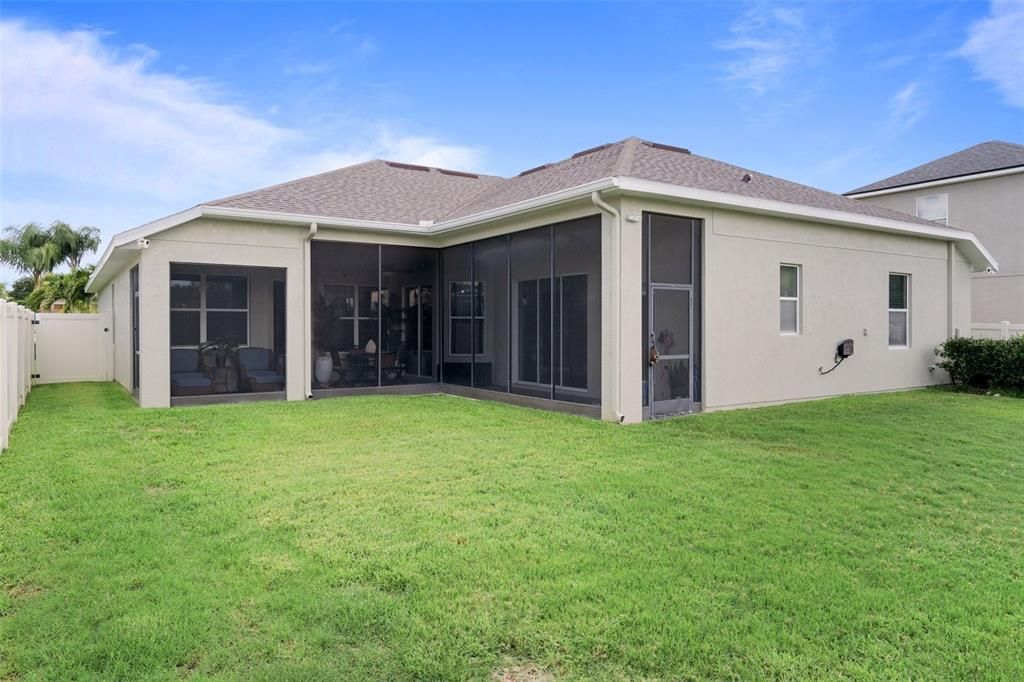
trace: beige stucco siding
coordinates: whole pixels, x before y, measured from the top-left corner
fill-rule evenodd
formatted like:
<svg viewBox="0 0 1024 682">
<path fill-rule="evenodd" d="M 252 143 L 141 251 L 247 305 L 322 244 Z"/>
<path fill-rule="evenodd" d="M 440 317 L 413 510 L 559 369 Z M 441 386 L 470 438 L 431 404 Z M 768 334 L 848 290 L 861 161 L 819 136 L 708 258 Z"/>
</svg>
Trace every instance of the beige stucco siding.
<svg viewBox="0 0 1024 682">
<path fill-rule="evenodd" d="M 114 279 L 103 288 L 98 297 L 98 309 L 111 314 L 112 370 L 113 379 L 124 387 L 127 391 L 132 391 L 132 355 L 130 270 L 139 261 L 135 257 L 127 267 L 118 273 Z"/>
<path fill-rule="evenodd" d="M 928 369 L 934 362 L 934 348 L 954 332 L 967 333 L 971 313 L 969 265 L 947 242 L 752 214 L 642 197 L 608 196 L 606 200 L 622 214 L 620 222 L 602 212 L 602 288 L 599 302 L 602 320 L 600 361 L 602 417 L 631 423 L 642 420 L 644 331 L 642 327 L 642 215 L 646 210 L 703 220 L 703 409 L 711 410 L 853 393 L 903 389 L 946 382 L 944 373 Z M 307 230 L 301 227 L 203 218 L 152 236 L 149 247 L 138 251 L 141 289 L 141 404 L 148 407 L 169 405 L 169 282 L 171 263 L 282 269 L 286 277 L 287 333 L 287 398 L 301 400 L 307 393 L 305 290 L 309 278 L 303 249 Z M 315 239 L 438 247 L 596 214 L 590 201 L 580 202 L 474 230 L 431 238 L 327 229 L 321 229 Z M 105 288 L 100 300 L 115 311 L 115 377 L 127 387 L 131 382 L 130 302 L 127 267 Z M 888 348 L 888 273 L 911 274 L 911 346 L 907 349 Z M 802 266 L 801 334 L 792 336 L 779 335 L 779 264 L 793 263 Z M 835 345 L 844 338 L 854 338 L 856 354 L 834 373 L 821 377 L 817 367 L 831 367 Z M 269 345 L 270 320 L 254 313 L 250 322 L 253 341 Z M 249 287 L 254 301 L 269 296 L 273 281 L 254 276 Z"/>
<path fill-rule="evenodd" d="M 621 279 L 622 326 L 613 332 L 623 361 L 612 369 L 623 385 L 623 409 L 627 422 L 637 421 L 641 412 L 642 353 L 641 314 L 642 223 L 626 219 L 649 211 L 704 220 L 703 410 L 713 410 L 861 392 L 896 390 L 948 382 L 944 372 L 928 370 L 935 360 L 933 350 L 951 334 L 966 333 L 970 323 L 969 266 L 965 258 L 945 242 L 704 207 L 675 202 L 625 197 L 618 205 L 623 214 L 623 259 Z M 888 273 L 911 274 L 911 348 L 896 350 L 888 347 Z M 779 266 L 783 262 L 802 266 L 801 333 L 793 337 L 779 334 Z M 836 371 L 824 377 L 818 374 L 818 366 L 831 367 L 836 344 L 846 337 L 855 339 L 855 355 Z M 951 321 L 948 308 L 951 272 L 954 304 Z"/>
<path fill-rule="evenodd" d="M 862 392 L 901 389 L 947 382 L 944 372 L 929 369 L 935 362 L 934 349 L 950 335 L 969 326 L 969 313 L 962 301 L 953 314 L 954 330 L 949 329 L 948 247 L 942 242 L 716 210 L 706 231 L 705 308 L 705 410 Z M 910 348 L 892 349 L 888 342 L 888 274 L 903 273 L 911 275 Z M 779 266 L 783 263 L 801 265 L 801 331 L 796 336 L 779 333 Z M 822 377 L 817 368 L 831 368 L 836 345 L 846 337 L 855 340 L 855 354 L 834 372 Z M 954 290 L 967 288 L 967 262 L 953 249 Z"/>
<path fill-rule="evenodd" d="M 905 191 L 866 197 L 863 201 L 915 215 L 917 198 L 925 195 L 948 194 L 948 225 L 972 231 L 999 262 L 999 273 L 973 273 L 973 306 L 974 322 L 995 322 L 1006 320 L 1016 323 L 1024 323 L 1024 173 L 1007 175 L 921 188 L 909 188 Z"/>
<path fill-rule="evenodd" d="M 139 402 L 143 407 L 168 406 L 170 401 L 169 292 L 170 264 L 177 263 L 242 266 L 284 269 L 286 278 L 287 345 L 286 390 L 288 399 L 303 399 L 307 392 L 303 373 L 304 319 L 303 285 L 307 278 L 304 271 L 303 242 L 306 233 L 299 227 L 201 218 L 153 236 L 147 249 L 140 250 L 140 383 Z"/>
</svg>

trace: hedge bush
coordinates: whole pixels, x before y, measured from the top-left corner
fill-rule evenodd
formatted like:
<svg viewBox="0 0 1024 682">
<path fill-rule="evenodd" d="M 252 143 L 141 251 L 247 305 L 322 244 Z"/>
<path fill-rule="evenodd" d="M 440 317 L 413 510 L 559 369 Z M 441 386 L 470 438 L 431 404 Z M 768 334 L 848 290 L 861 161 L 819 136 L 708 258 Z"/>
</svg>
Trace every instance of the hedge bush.
<svg viewBox="0 0 1024 682">
<path fill-rule="evenodd" d="M 985 389 L 998 388 L 1024 391 L 1024 335 L 1003 339 L 950 338 L 939 348 L 939 356 L 943 359 L 937 364 L 948 372 L 954 385 Z"/>
</svg>

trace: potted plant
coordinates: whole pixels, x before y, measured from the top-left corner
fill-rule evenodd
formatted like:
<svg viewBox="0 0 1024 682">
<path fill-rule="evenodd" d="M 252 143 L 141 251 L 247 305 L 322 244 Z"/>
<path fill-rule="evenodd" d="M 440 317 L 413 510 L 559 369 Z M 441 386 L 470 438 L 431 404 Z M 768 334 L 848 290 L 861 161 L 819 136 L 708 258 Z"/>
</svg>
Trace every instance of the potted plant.
<svg viewBox="0 0 1024 682">
<path fill-rule="evenodd" d="M 336 330 L 340 307 L 340 302 L 328 299 L 321 294 L 314 303 L 313 310 L 313 329 L 314 343 L 319 352 L 314 362 L 314 375 L 317 382 L 322 385 L 326 385 L 330 380 L 334 370 L 331 350 L 337 350 Z"/>
<path fill-rule="evenodd" d="M 199 350 L 203 356 L 212 355 L 218 368 L 225 368 L 233 365 L 233 358 L 238 349 L 238 344 L 229 341 L 223 338 L 217 338 L 199 344 Z"/>
</svg>

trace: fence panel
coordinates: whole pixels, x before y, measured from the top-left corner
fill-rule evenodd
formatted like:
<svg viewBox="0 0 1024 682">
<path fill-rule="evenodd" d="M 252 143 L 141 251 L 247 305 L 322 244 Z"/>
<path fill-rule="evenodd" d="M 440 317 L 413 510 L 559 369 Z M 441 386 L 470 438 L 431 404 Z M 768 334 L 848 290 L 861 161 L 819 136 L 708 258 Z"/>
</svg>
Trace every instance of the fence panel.
<svg viewBox="0 0 1024 682">
<path fill-rule="evenodd" d="M 1024 324 L 1011 324 L 1008 320 L 996 323 L 986 323 L 972 322 L 972 337 L 977 338 L 1000 339 L 1007 339 L 1013 336 L 1024 335 Z"/>
<path fill-rule="evenodd" d="M 107 337 L 104 330 L 110 325 L 107 320 L 109 313 L 81 314 L 40 313 L 36 315 L 38 322 L 35 332 L 36 338 L 36 383 L 51 383 L 85 381 L 105 381 L 111 379 Z"/>
<path fill-rule="evenodd" d="M 10 430 L 31 389 L 31 380 L 33 360 L 33 313 L 21 306 L 0 299 L 0 452 L 8 446 Z"/>
</svg>

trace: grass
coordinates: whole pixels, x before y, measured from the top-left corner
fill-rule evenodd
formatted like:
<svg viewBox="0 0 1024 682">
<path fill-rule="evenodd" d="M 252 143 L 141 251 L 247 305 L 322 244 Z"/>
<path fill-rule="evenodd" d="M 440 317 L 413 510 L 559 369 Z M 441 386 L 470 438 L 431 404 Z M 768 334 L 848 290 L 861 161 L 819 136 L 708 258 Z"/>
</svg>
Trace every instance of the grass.
<svg viewBox="0 0 1024 682">
<path fill-rule="evenodd" d="M 628 427 L 454 397 L 376 397 L 141 411 L 114 385 L 79 384 L 36 388 L 12 433 L 12 446 L 0 460 L 0 679 L 246 679 L 284 680 L 559 679 L 822 678 L 859 679 L 1024 679 L 1024 403 L 936 390 L 840 399 L 686 418 Z"/>
</svg>

